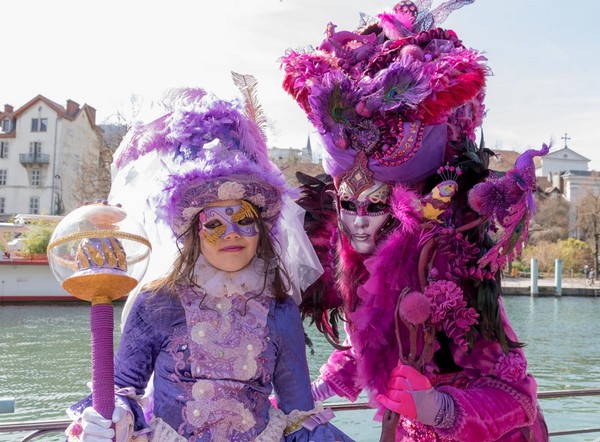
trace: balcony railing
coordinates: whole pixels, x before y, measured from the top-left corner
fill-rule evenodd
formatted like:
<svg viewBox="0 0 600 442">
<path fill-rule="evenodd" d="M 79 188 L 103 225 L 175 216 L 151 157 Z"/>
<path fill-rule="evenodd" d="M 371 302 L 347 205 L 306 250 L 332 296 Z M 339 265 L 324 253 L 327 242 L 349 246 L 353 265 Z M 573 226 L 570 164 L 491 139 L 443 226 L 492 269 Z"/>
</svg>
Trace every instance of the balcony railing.
<svg viewBox="0 0 600 442">
<path fill-rule="evenodd" d="M 61 433 L 65 431 L 68 426 L 72 421 L 68 419 L 58 419 L 60 420 L 32 421 L 8 423 L 0 423 L 0 435 L 3 433 L 32 432 L 20 440 L 20 442 L 27 442 L 46 434 L 51 433 Z M 552 399 L 569 398 L 583 396 L 600 396 L 600 389 L 580 389 L 578 390 L 562 390 L 538 392 L 538 399 Z M 326 403 L 325 406 L 329 407 L 338 412 L 356 410 L 366 410 L 372 408 L 366 403 Z M 594 427 L 592 428 L 562 429 L 548 434 L 553 438 L 561 436 L 586 434 L 593 433 L 600 433 L 600 427 Z M 5 408 L 14 410 L 14 405 L 6 404 Z"/>
<path fill-rule="evenodd" d="M 45 164 L 49 164 L 50 156 L 49 154 L 36 153 L 30 154 L 19 154 L 19 162 L 24 165 Z"/>
</svg>

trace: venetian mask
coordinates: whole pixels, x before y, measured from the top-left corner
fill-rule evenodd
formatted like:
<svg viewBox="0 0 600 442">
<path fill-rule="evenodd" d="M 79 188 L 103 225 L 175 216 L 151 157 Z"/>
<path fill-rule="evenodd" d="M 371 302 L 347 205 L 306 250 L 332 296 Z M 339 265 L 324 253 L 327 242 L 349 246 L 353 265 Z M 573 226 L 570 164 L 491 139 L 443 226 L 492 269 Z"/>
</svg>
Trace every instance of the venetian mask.
<svg viewBox="0 0 600 442">
<path fill-rule="evenodd" d="M 259 233 L 256 221 L 257 213 L 248 202 L 239 200 L 228 200 L 217 202 L 207 206 L 199 213 L 199 224 L 202 254 L 213 267 L 230 272 L 239 270 L 245 267 L 256 254 L 259 237 Z"/>
<path fill-rule="evenodd" d="M 377 181 L 371 181 L 371 185 L 355 193 L 347 180 L 342 180 L 338 188 L 338 216 L 341 229 L 350 241 L 351 245 L 357 252 L 367 254 L 373 252 L 381 238 L 396 226 L 397 222 L 391 214 L 391 208 L 389 204 L 390 192 L 390 185 Z"/>
</svg>

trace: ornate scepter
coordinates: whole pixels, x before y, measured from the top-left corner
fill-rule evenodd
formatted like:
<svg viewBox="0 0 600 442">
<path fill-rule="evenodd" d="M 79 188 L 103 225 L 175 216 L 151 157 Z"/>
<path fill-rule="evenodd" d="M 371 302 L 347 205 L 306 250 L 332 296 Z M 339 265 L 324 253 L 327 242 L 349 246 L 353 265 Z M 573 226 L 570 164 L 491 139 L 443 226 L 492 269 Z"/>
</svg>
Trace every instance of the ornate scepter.
<svg viewBox="0 0 600 442">
<path fill-rule="evenodd" d="M 433 358 L 434 350 L 435 326 L 428 321 L 431 315 L 431 302 L 426 296 L 419 292 L 409 292 L 406 288 L 400 295 L 396 304 L 394 319 L 399 355 L 399 360 L 402 364 L 410 366 L 422 372 L 426 364 Z M 395 441 L 396 428 L 399 421 L 399 414 L 390 410 L 386 410 L 382 422 L 382 433 L 379 442 L 391 442 Z M 401 323 L 409 330 L 409 345 L 408 352 L 404 350 L 401 334 Z"/>
<path fill-rule="evenodd" d="M 50 265 L 55 277 L 65 290 L 77 298 L 91 302 L 90 320 L 92 372 L 92 401 L 94 409 L 105 418 L 111 420 L 114 409 L 114 351 L 113 347 L 114 315 L 112 301 L 121 298 L 134 289 L 144 274 L 148 264 L 151 246 L 141 225 L 128 216 L 119 205 L 113 206 L 105 201 L 82 206 L 69 214 L 58 224 L 50 240 L 47 250 Z"/>
<path fill-rule="evenodd" d="M 395 312 L 396 330 L 399 352 L 399 359 L 402 364 L 410 366 L 423 373 L 427 364 L 432 360 L 435 349 L 435 331 L 442 331 L 463 351 L 468 351 L 469 344 L 468 339 L 469 330 L 477 321 L 479 315 L 473 307 L 469 307 L 462 290 L 456 283 L 450 280 L 435 279 L 435 272 L 431 272 L 432 279 L 422 292 L 416 291 L 410 292 L 406 290 L 402 292 L 397 303 Z M 399 418 L 398 414 L 388 410 L 384 416 L 383 422 L 382 433 L 380 441 L 391 442 L 395 440 L 395 433 Z M 409 342 L 408 349 L 404 348 L 401 336 L 401 327 L 408 328 Z"/>
</svg>

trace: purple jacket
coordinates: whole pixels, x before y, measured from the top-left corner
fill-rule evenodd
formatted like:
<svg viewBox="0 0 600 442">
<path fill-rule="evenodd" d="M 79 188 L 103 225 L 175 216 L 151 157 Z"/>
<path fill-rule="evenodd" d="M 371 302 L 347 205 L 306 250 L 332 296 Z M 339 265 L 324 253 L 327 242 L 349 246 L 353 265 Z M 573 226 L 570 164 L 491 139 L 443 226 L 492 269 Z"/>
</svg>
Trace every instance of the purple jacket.
<svg viewBox="0 0 600 442">
<path fill-rule="evenodd" d="M 251 441 L 268 427 L 271 405 L 268 397 L 274 389 L 279 410 L 287 415 L 294 410 L 309 411 L 316 407 L 311 396 L 309 373 L 306 358 L 303 326 L 298 308 L 290 297 L 281 303 L 269 295 L 239 294 L 218 297 L 208 295 L 200 289 L 183 288 L 176 297 L 163 292 L 156 293 L 144 292 L 138 296 L 127 318 L 115 359 L 115 385 L 122 388 L 133 387 L 138 395 L 143 394 L 153 373 L 153 417 L 159 418 L 189 441 Z M 288 436 L 282 437 L 281 441 L 352 441 L 331 424 L 324 423 L 310 431 L 303 427 Z M 134 399 L 128 399 L 135 416 L 134 435 L 149 430 L 145 418 L 148 414 Z M 75 414 L 91 404 L 88 398 L 73 407 Z"/>
</svg>

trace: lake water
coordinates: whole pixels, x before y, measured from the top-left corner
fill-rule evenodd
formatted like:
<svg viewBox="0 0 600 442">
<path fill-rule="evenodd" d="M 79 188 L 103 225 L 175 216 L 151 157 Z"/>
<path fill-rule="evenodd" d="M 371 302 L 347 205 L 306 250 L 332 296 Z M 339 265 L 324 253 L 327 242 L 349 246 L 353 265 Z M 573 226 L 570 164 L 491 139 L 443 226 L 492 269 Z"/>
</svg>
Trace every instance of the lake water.
<svg viewBox="0 0 600 442">
<path fill-rule="evenodd" d="M 64 419 L 66 407 L 88 394 L 86 383 L 91 377 L 89 354 L 90 349 L 89 308 L 86 304 L 61 304 L 57 305 L 0 305 L 0 397 L 16 397 L 15 414 L 0 414 L 0 423 L 29 420 Z M 506 297 L 504 301 L 511 321 L 520 340 L 528 344 L 525 349 L 530 371 L 537 379 L 540 391 L 588 388 L 600 388 L 600 299 L 574 297 L 554 298 Z M 600 397 L 582 397 L 569 399 L 542 400 L 541 404 L 551 431 L 600 426 Z M 375 442 L 379 440 L 379 424 L 372 421 L 373 411 L 339 411 L 333 423 L 360 442 Z M 329 344 L 312 328 L 308 327 L 307 332 L 314 342 L 315 355 L 308 355 L 312 378 L 316 377 L 319 368 L 331 351 Z M 552 442 L 600 441 L 600 433 L 584 435 L 555 437 Z M 26 433 L 9 435 L 0 433 L 0 441 L 4 442 L 20 440 Z M 35 440 L 50 442 L 62 441 L 62 437 L 49 435 Z M 115 304 L 115 319 L 119 321 L 122 304 Z"/>
</svg>

